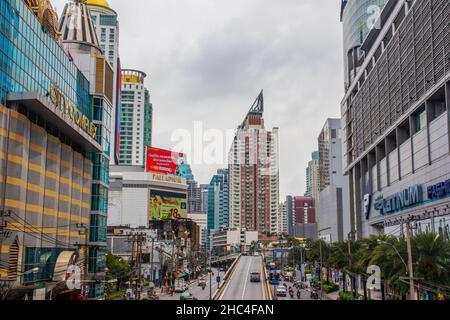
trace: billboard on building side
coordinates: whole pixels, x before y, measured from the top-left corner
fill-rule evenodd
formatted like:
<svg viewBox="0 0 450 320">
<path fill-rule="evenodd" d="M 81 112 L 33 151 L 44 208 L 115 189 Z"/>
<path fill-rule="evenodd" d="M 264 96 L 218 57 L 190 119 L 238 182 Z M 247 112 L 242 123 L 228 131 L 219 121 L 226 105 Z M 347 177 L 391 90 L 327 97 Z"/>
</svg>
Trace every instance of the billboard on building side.
<svg viewBox="0 0 450 320">
<path fill-rule="evenodd" d="M 183 176 L 183 168 L 186 163 L 186 156 L 182 153 L 174 152 L 167 150 L 156 148 L 151 147 L 147 147 L 146 152 L 146 172 L 152 172 L 166 175 L 179 176 Z"/>
<path fill-rule="evenodd" d="M 149 189 L 149 221 L 161 221 L 183 219 L 187 219 L 187 195 L 182 193 L 171 192 L 158 190 Z"/>
</svg>

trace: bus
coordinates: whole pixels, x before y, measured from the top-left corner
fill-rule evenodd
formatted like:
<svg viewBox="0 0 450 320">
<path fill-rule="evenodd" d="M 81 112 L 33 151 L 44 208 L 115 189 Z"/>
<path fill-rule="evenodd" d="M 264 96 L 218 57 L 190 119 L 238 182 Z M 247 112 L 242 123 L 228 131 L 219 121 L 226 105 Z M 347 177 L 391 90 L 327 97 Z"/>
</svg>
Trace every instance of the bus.
<svg viewBox="0 0 450 320">
<path fill-rule="evenodd" d="M 281 281 L 281 271 L 279 270 L 270 270 L 269 279 L 269 283 L 273 285 L 279 285 Z"/>
</svg>

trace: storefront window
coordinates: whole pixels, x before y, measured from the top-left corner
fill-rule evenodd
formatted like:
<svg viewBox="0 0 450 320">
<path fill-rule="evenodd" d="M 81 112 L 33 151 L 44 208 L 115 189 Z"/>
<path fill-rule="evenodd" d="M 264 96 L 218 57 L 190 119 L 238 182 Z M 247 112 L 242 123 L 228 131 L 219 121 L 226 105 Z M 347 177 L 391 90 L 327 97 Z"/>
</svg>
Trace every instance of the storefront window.
<svg viewBox="0 0 450 320">
<path fill-rule="evenodd" d="M 66 249 L 62 248 L 25 248 L 25 257 L 24 272 L 31 270 L 35 268 L 39 268 L 39 272 L 26 275 L 24 275 L 24 283 L 30 283 L 34 282 L 50 280 L 52 279 L 56 261 L 60 253 Z"/>
</svg>

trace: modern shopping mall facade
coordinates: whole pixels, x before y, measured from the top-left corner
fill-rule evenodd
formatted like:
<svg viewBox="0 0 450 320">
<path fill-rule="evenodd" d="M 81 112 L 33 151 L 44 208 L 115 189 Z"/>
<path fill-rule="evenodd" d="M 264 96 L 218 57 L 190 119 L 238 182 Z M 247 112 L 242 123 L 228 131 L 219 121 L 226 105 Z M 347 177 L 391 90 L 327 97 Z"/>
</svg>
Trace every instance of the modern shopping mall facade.
<svg viewBox="0 0 450 320">
<path fill-rule="evenodd" d="M 396 235 L 404 232 L 406 223 L 412 223 L 415 232 L 434 232 L 450 237 L 450 151 L 449 147 L 450 117 L 450 3 L 446 0 L 418 0 L 414 1 L 388 0 L 379 19 L 380 28 L 375 28 L 370 31 L 361 46 L 364 58 L 342 101 L 341 109 L 344 129 L 344 171 L 349 177 L 352 228 L 360 239 L 380 231 Z"/>
<path fill-rule="evenodd" d="M 102 296 L 102 290 L 90 284 L 90 291 L 83 287 L 68 288 L 65 281 L 67 276 L 87 277 L 88 273 L 104 272 L 105 256 L 96 247 L 92 253 L 93 243 L 99 244 L 104 240 L 97 236 L 103 233 L 106 244 L 106 217 L 104 227 L 92 215 L 104 200 L 93 192 L 92 182 L 100 171 L 96 156 L 103 153 L 102 132 L 94 113 L 94 98 L 90 93 L 90 82 L 76 66 L 72 58 L 63 48 L 56 14 L 47 0 L 0 0 L 0 194 L 0 209 L 1 245 L 0 280 L 10 288 L 10 298 L 23 298 L 25 294 L 43 297 L 51 295 L 55 298 L 79 299 L 83 296 L 93 298 Z"/>
</svg>

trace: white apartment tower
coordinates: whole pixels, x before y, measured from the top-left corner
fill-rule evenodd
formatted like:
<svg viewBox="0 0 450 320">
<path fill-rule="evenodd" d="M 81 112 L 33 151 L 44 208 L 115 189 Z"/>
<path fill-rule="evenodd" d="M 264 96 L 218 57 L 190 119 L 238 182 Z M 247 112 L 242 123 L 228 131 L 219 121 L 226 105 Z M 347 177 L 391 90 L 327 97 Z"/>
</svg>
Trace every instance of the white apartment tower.
<svg viewBox="0 0 450 320">
<path fill-rule="evenodd" d="M 280 235 L 288 234 L 288 206 L 287 201 L 280 203 L 279 206 L 277 221 L 277 234 Z"/>
<path fill-rule="evenodd" d="M 145 151 L 147 146 L 151 146 L 152 110 L 149 92 L 144 85 L 146 75 L 143 71 L 124 69 L 122 72 L 122 92 L 121 101 L 120 124 L 120 142 L 119 165 L 145 166 Z"/>
</svg>

